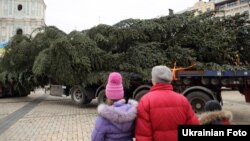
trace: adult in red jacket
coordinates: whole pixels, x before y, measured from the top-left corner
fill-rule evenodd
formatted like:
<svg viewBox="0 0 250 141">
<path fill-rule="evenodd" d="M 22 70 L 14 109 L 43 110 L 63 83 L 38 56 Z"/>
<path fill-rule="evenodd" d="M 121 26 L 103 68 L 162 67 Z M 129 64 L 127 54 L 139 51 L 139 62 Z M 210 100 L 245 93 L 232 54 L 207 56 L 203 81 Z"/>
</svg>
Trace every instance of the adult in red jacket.
<svg viewBox="0 0 250 141">
<path fill-rule="evenodd" d="M 136 120 L 135 135 L 136 141 L 178 141 L 178 125 L 189 124 L 199 124 L 198 118 L 194 112 L 191 105 L 187 99 L 182 95 L 173 91 L 173 86 L 171 85 L 172 77 L 172 72 L 168 67 L 164 66 L 155 66 L 152 70 L 152 82 L 153 86 L 151 88 L 149 92 L 140 99 L 138 107 L 138 111 Z"/>
</svg>

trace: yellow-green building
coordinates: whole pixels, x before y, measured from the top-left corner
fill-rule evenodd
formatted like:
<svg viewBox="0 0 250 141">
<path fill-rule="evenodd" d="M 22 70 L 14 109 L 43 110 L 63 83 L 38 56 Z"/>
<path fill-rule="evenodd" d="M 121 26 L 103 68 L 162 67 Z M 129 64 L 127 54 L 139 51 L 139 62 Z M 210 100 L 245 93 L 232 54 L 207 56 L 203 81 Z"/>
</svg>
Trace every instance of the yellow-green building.
<svg viewBox="0 0 250 141">
<path fill-rule="evenodd" d="M 195 15 L 198 15 L 202 13 L 215 10 L 215 5 L 214 1 L 209 1 L 207 2 L 200 0 L 197 2 L 196 2 L 192 8 L 189 9 L 192 11 L 196 11 Z"/>
</svg>

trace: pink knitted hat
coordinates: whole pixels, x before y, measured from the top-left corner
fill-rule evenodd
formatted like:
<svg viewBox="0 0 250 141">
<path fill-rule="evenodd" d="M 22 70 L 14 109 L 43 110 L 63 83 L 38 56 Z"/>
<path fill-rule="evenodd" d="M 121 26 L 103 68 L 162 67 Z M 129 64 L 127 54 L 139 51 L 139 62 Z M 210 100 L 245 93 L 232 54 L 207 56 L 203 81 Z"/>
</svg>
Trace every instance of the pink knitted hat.
<svg viewBox="0 0 250 141">
<path fill-rule="evenodd" d="M 124 93 L 122 81 L 122 77 L 120 73 L 116 72 L 113 72 L 109 74 L 108 81 L 106 87 L 106 97 L 109 99 L 114 100 L 118 100 L 123 98 L 124 97 Z"/>
</svg>

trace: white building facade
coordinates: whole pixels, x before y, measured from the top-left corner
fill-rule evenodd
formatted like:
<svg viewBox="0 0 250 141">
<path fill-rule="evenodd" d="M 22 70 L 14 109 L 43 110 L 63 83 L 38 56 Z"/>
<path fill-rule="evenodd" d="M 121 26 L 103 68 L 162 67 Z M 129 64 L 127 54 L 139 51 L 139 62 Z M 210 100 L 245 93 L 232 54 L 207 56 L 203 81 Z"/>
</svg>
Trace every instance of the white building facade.
<svg viewBox="0 0 250 141">
<path fill-rule="evenodd" d="M 12 37 L 16 34 L 21 34 L 25 35 L 27 34 L 31 34 L 33 30 L 40 27 L 45 26 L 45 14 L 46 6 L 43 0 L 0 0 L 0 42 L 7 42 Z"/>
<path fill-rule="evenodd" d="M 217 0 L 215 4 L 215 10 L 218 11 L 224 11 L 222 12 L 218 12 L 217 16 L 225 16 L 232 15 L 230 16 L 238 14 L 247 13 L 249 14 L 250 12 L 250 0 Z"/>
<path fill-rule="evenodd" d="M 183 13 L 187 11 L 194 11 L 192 10 L 198 11 L 196 15 L 209 11 L 211 11 L 215 10 L 216 12 L 216 16 L 220 16 L 218 17 L 225 16 L 233 16 L 237 14 L 248 13 L 250 14 L 250 0 L 206 0 L 208 1 L 197 0 L 197 1 L 194 5 L 194 6 L 184 10 L 180 12 L 178 12 L 179 14 Z"/>
</svg>

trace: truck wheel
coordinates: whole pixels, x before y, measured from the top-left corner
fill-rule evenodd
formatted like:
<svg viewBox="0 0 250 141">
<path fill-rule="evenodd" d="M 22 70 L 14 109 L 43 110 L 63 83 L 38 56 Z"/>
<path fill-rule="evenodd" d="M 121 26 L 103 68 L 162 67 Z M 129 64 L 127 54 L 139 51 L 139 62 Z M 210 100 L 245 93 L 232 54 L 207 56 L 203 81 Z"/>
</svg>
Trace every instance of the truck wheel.
<svg viewBox="0 0 250 141">
<path fill-rule="evenodd" d="M 98 104 L 104 103 L 106 100 L 105 89 L 104 89 L 100 91 L 99 90 L 98 97 Z"/>
<path fill-rule="evenodd" d="M 199 91 L 193 91 L 189 93 L 188 93 L 186 97 L 187 97 L 187 98 L 191 104 L 195 113 L 200 113 L 204 111 L 204 107 L 206 102 L 210 100 L 211 100 L 213 99 L 209 97 L 205 92 Z"/>
<path fill-rule="evenodd" d="M 140 100 L 142 96 L 143 96 L 150 90 L 142 90 L 138 92 L 135 97 L 135 100 L 139 101 Z"/>
<path fill-rule="evenodd" d="M 75 87 L 71 88 L 70 92 L 71 96 L 71 98 L 74 102 L 75 104 L 80 105 L 87 104 L 91 102 L 91 100 L 87 99 L 87 96 L 85 94 L 85 90 L 80 86 L 73 86 Z"/>
</svg>

